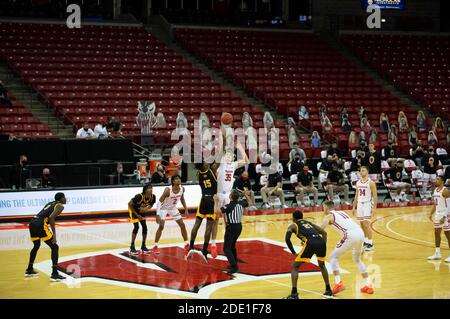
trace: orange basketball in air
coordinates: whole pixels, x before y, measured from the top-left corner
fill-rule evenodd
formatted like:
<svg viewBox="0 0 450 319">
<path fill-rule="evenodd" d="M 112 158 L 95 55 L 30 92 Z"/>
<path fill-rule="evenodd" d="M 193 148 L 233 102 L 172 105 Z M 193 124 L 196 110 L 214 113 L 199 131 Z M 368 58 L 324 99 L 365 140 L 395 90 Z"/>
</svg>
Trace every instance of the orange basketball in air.
<svg viewBox="0 0 450 319">
<path fill-rule="evenodd" d="M 232 123 L 233 119 L 233 117 L 230 113 L 224 112 L 221 117 L 221 122 L 226 125 L 230 125 Z"/>
</svg>

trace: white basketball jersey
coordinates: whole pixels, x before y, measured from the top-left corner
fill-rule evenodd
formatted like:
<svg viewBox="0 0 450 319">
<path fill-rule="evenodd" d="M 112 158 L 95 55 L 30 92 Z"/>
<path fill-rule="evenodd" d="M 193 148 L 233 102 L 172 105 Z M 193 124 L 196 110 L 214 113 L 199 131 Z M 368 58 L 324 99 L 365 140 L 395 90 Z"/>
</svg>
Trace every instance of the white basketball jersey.
<svg viewBox="0 0 450 319">
<path fill-rule="evenodd" d="M 232 189 L 234 182 L 234 173 L 238 164 L 235 162 L 230 162 L 232 163 L 221 163 L 218 168 L 217 171 L 218 193 L 230 193 Z"/>
<path fill-rule="evenodd" d="M 436 211 L 439 212 L 443 212 L 447 210 L 447 206 L 446 199 L 443 195 L 443 193 L 446 187 L 442 187 L 442 188 L 439 192 L 436 187 L 433 194 L 433 199 L 436 206 Z"/>
<path fill-rule="evenodd" d="M 165 199 L 161 206 L 161 209 L 164 210 L 168 210 L 168 211 L 177 209 L 178 202 L 179 202 L 183 194 L 185 188 L 181 187 L 178 193 L 174 193 L 171 186 L 169 196 Z"/>
<path fill-rule="evenodd" d="M 345 233 L 350 230 L 360 228 L 359 226 L 349 215 L 342 211 L 336 211 L 334 210 L 329 212 L 333 215 L 333 221 L 332 225 L 339 231 L 343 233 Z"/>
<path fill-rule="evenodd" d="M 358 203 L 363 203 L 372 201 L 372 195 L 370 185 L 370 179 L 369 180 L 368 178 L 366 182 L 362 182 L 362 180 L 357 181 L 356 186 L 357 186 L 358 198 Z"/>
</svg>

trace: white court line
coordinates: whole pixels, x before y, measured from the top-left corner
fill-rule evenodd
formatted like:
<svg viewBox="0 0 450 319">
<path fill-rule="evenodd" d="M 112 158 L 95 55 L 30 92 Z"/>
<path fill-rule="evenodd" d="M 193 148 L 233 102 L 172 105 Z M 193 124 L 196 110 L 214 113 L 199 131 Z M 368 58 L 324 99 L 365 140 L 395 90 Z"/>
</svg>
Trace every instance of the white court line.
<svg viewBox="0 0 450 319">
<path fill-rule="evenodd" d="M 386 228 L 387 230 L 400 237 L 407 239 L 424 243 L 434 245 L 434 242 L 426 241 L 412 237 L 407 236 L 392 230 L 391 226 L 390 226 L 393 221 L 403 218 L 406 216 L 416 215 L 423 214 L 428 214 L 425 212 L 419 212 L 421 213 L 417 213 L 399 216 L 392 219 L 388 222 L 387 221 Z"/>
<path fill-rule="evenodd" d="M 303 291 L 308 293 L 315 294 L 321 296 L 325 299 L 326 299 L 322 294 L 315 291 L 313 291 L 301 288 L 297 288 L 298 291 Z M 289 285 L 277 282 L 267 279 L 262 279 L 263 281 L 275 284 L 282 286 L 291 288 L 291 285 Z M 340 299 L 334 296 L 330 298 L 327 299 Z"/>
</svg>

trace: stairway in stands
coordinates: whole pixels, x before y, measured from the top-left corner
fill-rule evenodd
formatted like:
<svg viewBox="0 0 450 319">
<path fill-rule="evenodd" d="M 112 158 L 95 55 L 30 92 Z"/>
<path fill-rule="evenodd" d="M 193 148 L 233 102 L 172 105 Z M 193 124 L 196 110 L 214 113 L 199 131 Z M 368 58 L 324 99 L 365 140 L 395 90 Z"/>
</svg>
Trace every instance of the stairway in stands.
<svg viewBox="0 0 450 319">
<path fill-rule="evenodd" d="M 16 109 L 16 105 L 23 105 L 35 118 L 35 120 L 26 119 L 27 124 L 23 123 L 17 119 L 18 114 L 10 114 L 16 117 L 14 121 L 15 125 L 25 125 L 30 124 L 28 130 L 26 126 L 16 132 L 12 131 L 8 133 L 16 137 L 39 138 L 73 138 L 74 135 L 72 126 L 64 124 L 62 120 L 55 116 L 53 110 L 47 107 L 39 100 L 37 92 L 27 85 L 23 83 L 22 79 L 5 64 L 0 62 L 0 80 L 2 80 L 4 86 L 8 89 L 9 93 L 15 96 L 16 101 L 12 101 L 15 107 L 12 109 Z M 4 116 L 2 115 L 2 123 L 7 125 L 5 120 L 9 115 Z M 37 126 L 39 131 L 33 130 L 33 126 Z M 50 130 L 46 129 L 47 125 Z M 39 128 L 41 125 L 43 128 Z"/>
</svg>

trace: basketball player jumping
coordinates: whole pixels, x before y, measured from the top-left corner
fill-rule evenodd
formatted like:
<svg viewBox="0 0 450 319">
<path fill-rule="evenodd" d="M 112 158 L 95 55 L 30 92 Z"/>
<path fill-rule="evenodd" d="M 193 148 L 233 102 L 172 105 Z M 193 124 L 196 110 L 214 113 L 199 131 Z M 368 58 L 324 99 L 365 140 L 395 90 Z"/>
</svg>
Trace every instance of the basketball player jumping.
<svg viewBox="0 0 450 319">
<path fill-rule="evenodd" d="M 238 161 L 234 161 L 234 152 L 227 151 L 224 155 L 223 158 L 217 170 L 217 187 L 219 209 L 225 206 L 230 203 L 230 194 L 233 187 L 234 181 L 234 172 L 238 169 L 248 164 L 249 160 L 241 143 L 237 140 L 236 146 L 237 150 L 241 153 L 242 159 Z M 218 230 L 219 219 L 218 215 L 214 222 L 212 234 L 211 251 L 213 258 L 217 257 L 217 252 L 216 243 L 215 243 Z"/>
<path fill-rule="evenodd" d="M 361 178 L 356 184 L 355 198 L 353 204 L 353 215 L 355 215 L 355 210 L 357 219 L 361 222 L 361 226 L 365 236 L 364 244 L 364 248 L 366 251 L 370 251 L 374 249 L 372 237 L 372 231 L 370 227 L 370 221 L 376 210 L 377 205 L 378 201 L 377 190 L 375 182 L 369 179 L 369 171 L 366 166 L 362 166 L 360 170 Z"/>
<path fill-rule="evenodd" d="M 181 184 L 181 177 L 178 175 L 174 175 L 171 179 L 172 187 L 166 187 L 157 204 L 157 210 L 156 221 L 159 226 L 155 235 L 155 244 L 151 251 L 155 254 L 159 254 L 158 244 L 164 227 L 167 216 L 171 215 L 178 225 L 179 225 L 184 242 L 184 246 L 185 254 L 187 254 L 189 248 L 187 231 L 181 215 L 177 208 L 179 201 L 183 206 L 185 211 L 185 215 L 188 216 L 188 209 L 185 201 L 184 194 L 185 189 Z"/>
<path fill-rule="evenodd" d="M 364 234 L 360 226 L 344 212 L 334 210 L 334 202 L 328 200 L 323 203 L 323 208 L 325 216 L 321 228 L 325 229 L 328 225 L 332 225 L 337 231 L 341 233 L 343 237 L 337 244 L 335 248 L 329 257 L 334 276 L 335 276 L 335 285 L 332 290 L 334 295 L 344 290 L 345 287 L 340 277 L 338 260 L 341 255 L 352 248 L 352 259 L 356 264 L 364 280 L 364 285 L 360 291 L 364 293 L 373 294 L 374 290 L 370 281 L 365 265 L 361 260 L 361 256 L 364 240 Z"/>
<path fill-rule="evenodd" d="M 139 222 L 142 227 L 142 238 L 141 251 L 144 253 L 148 253 L 149 251 L 146 246 L 147 231 L 147 226 L 145 216 L 146 213 L 149 213 L 152 207 L 156 201 L 156 196 L 152 192 L 153 189 L 151 184 L 148 184 L 143 187 L 142 193 L 136 195 L 132 198 L 128 204 L 129 211 L 130 217 L 130 221 L 133 225 L 132 235 L 130 249 L 130 254 L 136 254 L 138 253 L 135 248 L 135 241 L 139 228 Z"/>
<path fill-rule="evenodd" d="M 204 237 L 204 243 L 202 251 L 202 255 L 207 259 L 208 248 L 211 235 L 213 228 L 214 222 L 217 216 L 214 211 L 214 196 L 217 192 L 217 179 L 215 171 L 217 170 L 217 164 L 210 165 L 203 161 L 198 170 L 198 178 L 201 189 L 202 195 L 197 211 L 195 223 L 191 231 L 190 244 L 189 249 L 194 253 L 194 245 L 198 230 L 202 222 L 206 217 L 206 227 Z M 214 259 L 217 255 L 217 250 L 211 252 Z"/>
<path fill-rule="evenodd" d="M 327 233 L 320 227 L 308 221 L 303 219 L 303 214 L 300 210 L 293 213 L 293 223 L 288 227 L 285 238 L 286 243 L 292 254 L 296 257 L 291 269 L 292 290 L 290 295 L 283 299 L 298 299 L 297 285 L 298 277 L 298 268 L 305 262 L 309 262 L 312 256 L 316 255 L 326 288 L 326 290 L 323 296 L 329 298 L 333 296 L 329 281 L 328 272 L 325 265 L 326 245 Z M 294 249 L 291 240 L 292 232 L 302 241 L 302 250 L 297 254 Z"/>
<path fill-rule="evenodd" d="M 33 247 L 30 253 L 29 263 L 25 273 L 25 277 L 30 277 L 39 276 L 38 272 L 34 271 L 33 265 L 42 240 L 49 246 L 51 250 L 52 268 L 51 281 L 55 282 L 60 281 L 66 278 L 60 275 L 59 274 L 57 268 L 58 261 L 59 247 L 57 244 L 56 236 L 55 221 L 56 217 L 61 214 L 64 208 L 63 204 L 66 204 L 66 199 L 64 193 L 57 193 L 54 198 L 55 200 L 45 205 L 43 209 L 30 221 L 29 228 L 31 239 L 33 243 Z M 51 228 L 50 232 L 49 224 Z"/>
<path fill-rule="evenodd" d="M 430 220 L 434 221 L 435 235 L 435 254 L 429 257 L 428 256 L 428 260 L 440 260 L 441 256 L 440 249 L 442 228 L 444 229 L 444 233 L 447 239 L 449 247 L 450 249 L 450 191 L 444 186 L 445 180 L 444 176 L 438 175 L 435 181 L 435 187 L 433 195 L 434 204 L 429 216 Z M 450 263 L 450 255 L 444 262 Z"/>
</svg>

